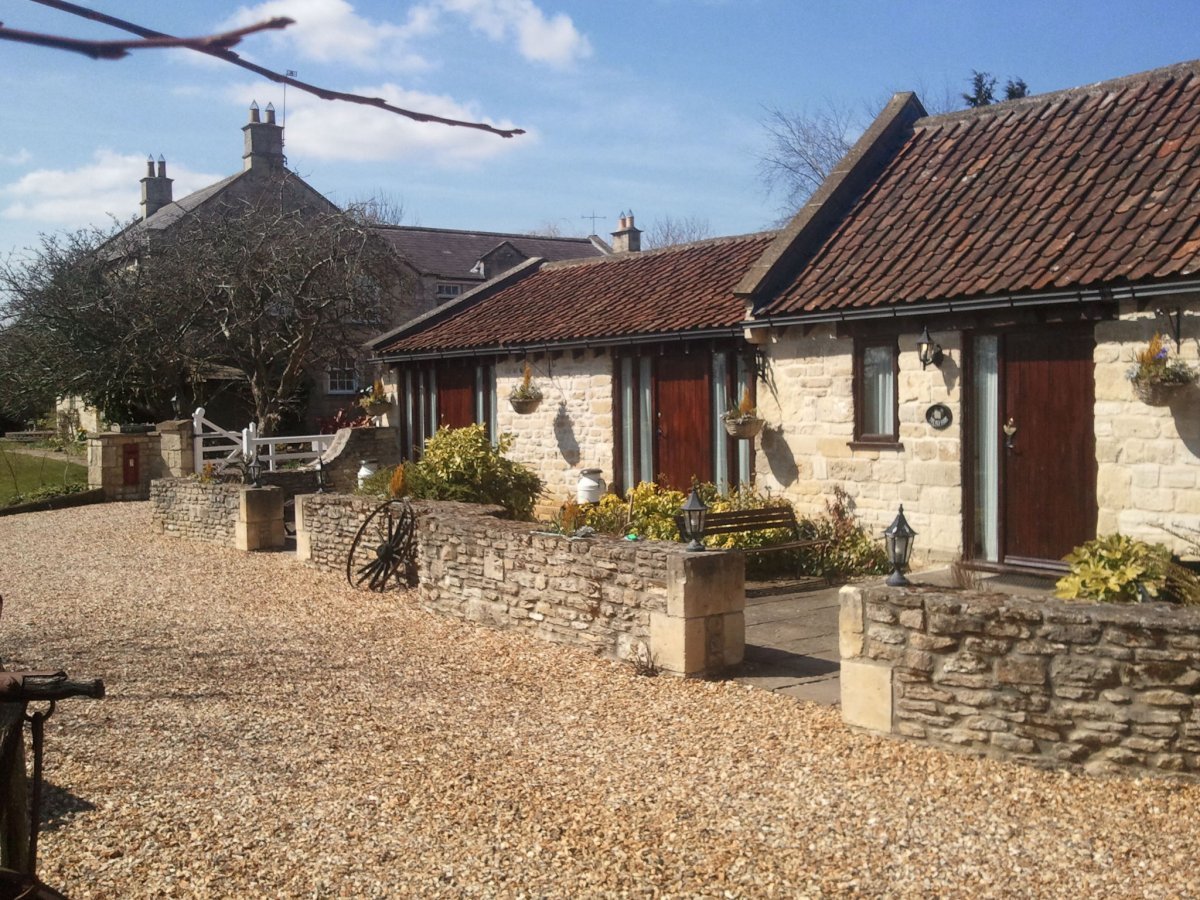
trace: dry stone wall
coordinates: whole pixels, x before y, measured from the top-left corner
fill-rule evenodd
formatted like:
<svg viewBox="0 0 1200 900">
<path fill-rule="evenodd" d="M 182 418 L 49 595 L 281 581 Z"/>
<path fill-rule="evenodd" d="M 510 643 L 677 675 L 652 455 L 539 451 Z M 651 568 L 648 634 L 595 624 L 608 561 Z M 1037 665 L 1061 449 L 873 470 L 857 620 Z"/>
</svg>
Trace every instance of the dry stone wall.
<svg viewBox="0 0 1200 900">
<path fill-rule="evenodd" d="M 1157 604 L 1124 606 L 914 589 L 843 588 L 840 626 L 843 716 L 848 724 L 946 747 L 1042 765 L 1081 767 L 1092 772 L 1200 773 L 1200 609 Z"/>
<path fill-rule="evenodd" d="M 744 564 L 740 553 L 686 553 L 679 544 L 646 541 L 632 542 L 598 536 L 579 540 L 537 531 L 535 525 L 496 518 L 501 508 L 446 502 L 423 501 L 413 504 L 417 517 L 419 600 L 427 609 L 497 627 L 521 629 L 545 640 L 582 646 L 609 657 L 646 659 L 647 652 L 665 670 L 689 676 L 740 663 L 744 645 Z M 379 502 L 373 499 L 324 494 L 297 497 L 297 556 L 326 571 L 342 573 L 357 529 Z"/>
<path fill-rule="evenodd" d="M 193 478 L 167 478 L 153 481 L 150 486 L 153 527 L 159 532 L 198 541 L 234 546 L 242 492 L 241 484 L 203 483 Z"/>
</svg>

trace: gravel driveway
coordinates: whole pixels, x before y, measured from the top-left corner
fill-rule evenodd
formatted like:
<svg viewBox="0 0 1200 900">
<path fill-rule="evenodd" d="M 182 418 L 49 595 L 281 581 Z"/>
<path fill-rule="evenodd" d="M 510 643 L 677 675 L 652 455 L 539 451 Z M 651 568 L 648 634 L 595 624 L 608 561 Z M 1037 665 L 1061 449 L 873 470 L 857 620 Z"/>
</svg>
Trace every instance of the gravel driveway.
<svg viewBox="0 0 1200 900">
<path fill-rule="evenodd" d="M 0 518 L 0 656 L 9 668 L 61 666 L 74 675 L 104 677 L 108 699 L 64 701 L 46 729 L 53 818 L 42 838 L 40 875 L 73 897 L 775 896 L 1200 896 L 1200 831 L 1195 824 L 1200 785 L 1134 780 L 1095 780 L 957 756 L 845 731 L 837 712 L 735 684 L 638 677 L 625 666 L 559 647 L 425 614 L 400 595 L 368 597 L 281 554 L 250 555 L 151 535 L 148 504 L 120 504 Z"/>
</svg>

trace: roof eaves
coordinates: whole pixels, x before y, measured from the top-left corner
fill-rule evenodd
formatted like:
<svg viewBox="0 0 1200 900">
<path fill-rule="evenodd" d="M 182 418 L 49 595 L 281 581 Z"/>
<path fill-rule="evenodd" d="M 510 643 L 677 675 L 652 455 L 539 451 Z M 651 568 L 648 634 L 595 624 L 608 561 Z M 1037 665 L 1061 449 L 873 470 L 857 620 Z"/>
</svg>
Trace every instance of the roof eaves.
<svg viewBox="0 0 1200 900">
<path fill-rule="evenodd" d="M 869 127 L 806 203 L 734 288 L 734 293 L 745 301 L 748 308 L 780 286 L 783 280 L 795 274 L 812 255 L 857 199 L 890 162 L 911 132 L 914 123 L 927 115 L 914 92 L 896 93 Z"/>
<path fill-rule="evenodd" d="M 375 350 L 384 344 L 400 337 L 412 335 L 442 322 L 464 311 L 494 293 L 536 272 L 545 261 L 539 257 L 533 257 L 507 270 L 494 278 L 475 287 L 422 315 L 408 321 L 390 331 L 375 337 L 364 343 L 364 347 Z"/>
</svg>

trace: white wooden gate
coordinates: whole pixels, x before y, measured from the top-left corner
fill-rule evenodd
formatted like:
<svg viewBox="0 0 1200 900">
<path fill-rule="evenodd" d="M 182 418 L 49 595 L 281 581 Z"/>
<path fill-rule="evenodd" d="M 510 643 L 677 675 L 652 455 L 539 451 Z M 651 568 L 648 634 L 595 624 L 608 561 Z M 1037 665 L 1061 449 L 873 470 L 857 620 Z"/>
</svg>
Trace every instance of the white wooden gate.
<svg viewBox="0 0 1200 900">
<path fill-rule="evenodd" d="M 304 464 L 314 462 L 332 445 L 335 435 L 328 434 L 281 436 L 265 438 L 258 435 L 257 426 L 252 422 L 239 433 L 226 430 L 205 418 L 202 406 L 193 413 L 194 452 L 195 472 L 203 472 L 205 464 L 212 463 L 219 468 L 232 459 L 239 457 L 248 461 L 260 459 L 266 471 L 274 472 L 289 462 Z"/>
</svg>

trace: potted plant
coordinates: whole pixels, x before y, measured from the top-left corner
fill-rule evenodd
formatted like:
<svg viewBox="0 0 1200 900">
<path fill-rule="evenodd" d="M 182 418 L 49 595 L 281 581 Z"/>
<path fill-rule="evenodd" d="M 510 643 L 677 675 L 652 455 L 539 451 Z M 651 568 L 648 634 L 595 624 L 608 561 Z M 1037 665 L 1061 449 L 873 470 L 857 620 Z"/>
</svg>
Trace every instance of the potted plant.
<svg viewBox="0 0 1200 900">
<path fill-rule="evenodd" d="M 392 404 L 392 400 L 386 393 L 380 378 L 376 378 L 371 388 L 360 397 L 358 403 L 368 415 L 375 416 L 381 415 L 388 411 Z"/>
<path fill-rule="evenodd" d="M 520 414 L 527 414 L 533 412 L 543 399 L 543 395 L 539 387 L 532 382 L 532 367 L 527 359 L 524 364 L 523 374 L 521 383 L 513 387 L 509 395 L 509 401 L 514 411 Z"/>
<path fill-rule="evenodd" d="M 738 405 L 727 410 L 722 416 L 726 430 L 731 436 L 741 439 L 752 439 L 761 431 L 765 424 L 764 420 L 757 415 L 757 411 L 751 400 L 749 386 L 743 388 L 742 396 Z"/>
<path fill-rule="evenodd" d="M 1156 332 L 1145 348 L 1134 354 L 1134 365 L 1126 372 L 1136 394 L 1146 405 L 1159 406 L 1167 404 L 1176 392 L 1196 381 L 1197 372 L 1181 360 L 1169 358 L 1169 351 L 1160 334 Z"/>
</svg>

